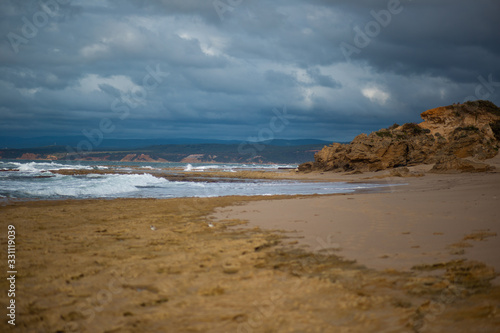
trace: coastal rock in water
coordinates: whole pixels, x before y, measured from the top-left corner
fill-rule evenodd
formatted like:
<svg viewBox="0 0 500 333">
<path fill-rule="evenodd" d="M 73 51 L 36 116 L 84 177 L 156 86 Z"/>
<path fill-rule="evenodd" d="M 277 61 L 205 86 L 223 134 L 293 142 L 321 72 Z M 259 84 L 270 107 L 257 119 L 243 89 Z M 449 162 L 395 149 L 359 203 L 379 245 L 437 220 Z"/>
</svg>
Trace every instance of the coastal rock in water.
<svg viewBox="0 0 500 333">
<path fill-rule="evenodd" d="M 498 152 L 500 145 L 500 108 L 488 101 L 476 101 L 436 108 L 424 112 L 420 115 L 424 121 L 419 124 L 410 123 L 400 126 L 396 124 L 388 128 L 367 134 L 360 134 L 349 144 L 334 143 L 325 147 L 315 155 L 315 161 L 306 163 L 299 166 L 299 171 L 333 171 L 337 172 L 352 171 L 376 171 L 406 166 L 437 163 L 447 157 L 465 158 L 472 157 L 482 160 L 494 157 Z M 460 166 L 447 164 L 442 167 L 459 168 L 459 170 L 481 170 L 485 168 L 475 165 L 472 169 L 468 163 L 462 161 Z"/>
</svg>

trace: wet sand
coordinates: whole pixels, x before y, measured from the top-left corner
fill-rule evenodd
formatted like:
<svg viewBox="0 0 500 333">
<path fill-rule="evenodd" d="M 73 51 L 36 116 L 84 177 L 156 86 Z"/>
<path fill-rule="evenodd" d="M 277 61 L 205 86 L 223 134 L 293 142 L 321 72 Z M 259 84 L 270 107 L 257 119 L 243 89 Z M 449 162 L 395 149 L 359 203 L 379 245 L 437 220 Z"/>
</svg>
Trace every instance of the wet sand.
<svg viewBox="0 0 500 333">
<path fill-rule="evenodd" d="M 342 195 L 254 202 L 240 207 L 220 209 L 215 217 L 219 219 L 230 217 L 249 221 L 248 226 L 291 231 L 290 235 L 297 237 L 300 244 L 313 251 L 330 249 L 345 258 L 375 269 L 387 269 L 410 270 L 413 266 L 461 259 L 478 260 L 492 266 L 500 273 L 500 173 L 485 174 L 429 175 L 401 180 L 386 178 L 387 183 L 403 182 L 407 185 L 389 187 L 382 193 L 358 193 Z"/>
<path fill-rule="evenodd" d="M 500 325 L 500 287 L 490 283 L 498 274 L 494 271 L 497 239 L 498 201 L 492 197 L 498 190 L 498 174 L 431 176 L 398 180 L 411 185 L 390 188 L 388 193 L 297 197 L 292 198 L 232 197 L 219 198 L 86 200 L 10 203 L 0 208 L 2 258 L 6 258 L 8 224 L 16 227 L 16 328 L 1 321 L 0 331 L 25 332 L 444 332 L 497 332 Z M 303 249 L 299 233 L 282 233 L 272 228 L 286 229 L 289 222 L 294 229 L 308 231 L 335 223 L 335 229 L 319 230 L 323 248 Z M 361 254 L 368 249 L 376 267 L 380 263 L 393 263 L 394 269 L 372 269 Z M 437 243 L 446 246 L 455 242 L 464 242 L 455 249 L 466 254 L 450 254 L 440 247 L 422 248 Z M 0 308 L 7 309 L 9 282 L 2 278 Z M 344 179 L 363 181 L 380 175 L 355 175 Z M 400 251 L 402 244 L 420 247 L 413 258 L 413 250 Z M 247 226 L 242 209 L 253 214 Z M 345 176 L 328 174 L 321 179 L 341 178 Z M 410 262 L 421 265 L 412 270 L 407 269 Z M 433 254 L 424 261 L 421 252 Z M 323 175 L 305 175 L 312 179 Z M 224 215 L 217 219 L 212 218 L 215 214 Z M 462 222 L 453 224 L 458 217 Z"/>
</svg>

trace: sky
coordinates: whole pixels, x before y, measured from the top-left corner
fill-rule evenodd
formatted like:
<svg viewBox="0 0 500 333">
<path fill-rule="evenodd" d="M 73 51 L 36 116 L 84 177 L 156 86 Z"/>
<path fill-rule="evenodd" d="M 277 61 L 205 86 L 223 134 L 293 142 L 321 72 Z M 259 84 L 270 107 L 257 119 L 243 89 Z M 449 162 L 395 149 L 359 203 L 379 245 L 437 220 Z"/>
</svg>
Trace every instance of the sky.
<svg viewBox="0 0 500 333">
<path fill-rule="evenodd" d="M 45 136 L 80 136 L 96 143 L 106 139 L 193 138 L 232 140 L 298 139 L 311 138 L 333 141 L 349 141 L 362 132 L 368 133 L 397 123 L 420 122 L 420 113 L 431 108 L 469 100 L 488 99 L 500 106 L 500 0 L 309 0 L 103 0 L 1 0 L 0 10 L 0 136 L 30 137 Z"/>
</svg>

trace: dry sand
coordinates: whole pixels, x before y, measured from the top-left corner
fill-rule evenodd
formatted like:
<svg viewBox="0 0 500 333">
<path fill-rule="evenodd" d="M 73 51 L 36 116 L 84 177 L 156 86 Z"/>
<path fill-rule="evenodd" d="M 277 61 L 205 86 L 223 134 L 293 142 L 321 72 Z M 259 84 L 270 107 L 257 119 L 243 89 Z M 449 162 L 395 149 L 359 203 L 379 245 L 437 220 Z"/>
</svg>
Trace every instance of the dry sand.
<svg viewBox="0 0 500 333">
<path fill-rule="evenodd" d="M 2 257 L 6 258 L 8 224 L 16 227 L 16 327 L 9 326 L 4 318 L 0 324 L 0 332 L 449 332 L 498 332 L 500 325 L 500 287 L 489 283 L 498 275 L 491 266 L 498 267 L 498 197 L 499 173 L 474 175 L 435 175 L 398 179 L 411 185 L 390 188 L 388 193 L 282 198 L 228 198 L 149 200 L 140 199 L 59 201 L 10 203 L 0 208 L 0 234 Z M 303 178 L 355 180 L 362 181 L 378 175 L 309 174 Z M 0 308 L 7 309 L 9 282 L 2 278 Z M 314 253 L 302 250 L 299 242 L 311 245 L 311 250 L 334 249 Z M 273 228 L 303 230 L 293 234 L 272 231 Z M 249 225 L 242 227 L 242 218 L 250 220 Z M 410 272 L 409 266 L 426 263 Z M 217 208 L 220 219 L 212 219 Z M 338 255 L 358 262 L 342 260 Z M 367 267 L 385 268 L 378 271 Z M 386 178 L 377 181 L 396 181 Z"/>
</svg>

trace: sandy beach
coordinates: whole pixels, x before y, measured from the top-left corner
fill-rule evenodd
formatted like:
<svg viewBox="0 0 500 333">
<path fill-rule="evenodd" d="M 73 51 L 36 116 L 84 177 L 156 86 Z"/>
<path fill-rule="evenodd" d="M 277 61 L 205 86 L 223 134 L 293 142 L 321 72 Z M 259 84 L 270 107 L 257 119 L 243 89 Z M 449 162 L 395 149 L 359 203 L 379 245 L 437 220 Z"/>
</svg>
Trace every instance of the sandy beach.
<svg viewBox="0 0 500 333">
<path fill-rule="evenodd" d="M 362 193 L 254 202 L 235 208 L 221 208 L 215 218 L 235 218 L 248 221 L 248 227 L 257 227 L 290 231 L 289 235 L 297 238 L 298 242 L 309 250 L 316 251 L 332 250 L 343 257 L 375 269 L 386 269 L 409 270 L 414 266 L 460 259 L 478 260 L 492 266 L 500 273 L 500 237 L 500 209 L 500 173 L 482 174 L 428 175 L 421 177 L 399 179 L 386 178 L 387 183 L 398 183 L 402 185 L 389 187 L 381 193 Z"/>
<path fill-rule="evenodd" d="M 499 233 L 500 172 L 476 174 L 428 175 L 422 177 L 387 177 L 382 173 L 351 175 L 313 173 L 295 177 L 320 180 L 367 181 L 408 184 L 389 187 L 378 193 L 357 193 L 338 195 L 282 197 L 234 197 L 171 199 L 134 199 L 13 202 L 0 207 L 2 254 L 6 258 L 8 225 L 14 225 L 16 233 L 16 327 L 2 321 L 0 330 L 16 332 L 444 332 L 497 332 L 500 326 Z M 9 288 L 9 282 L 3 278 L 0 287 L 5 293 Z M 1 308 L 6 309 L 8 300 L 5 296 L 1 298 Z"/>
</svg>

